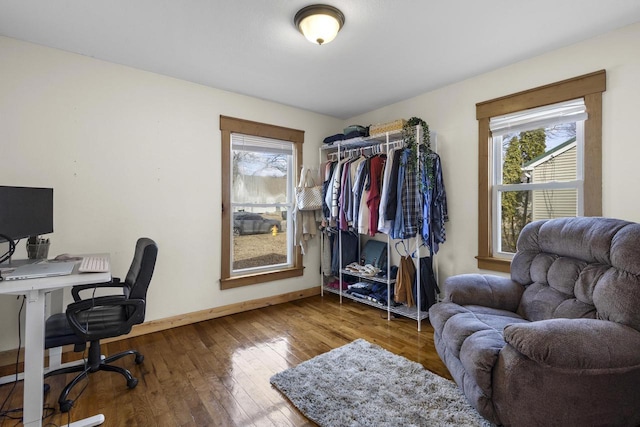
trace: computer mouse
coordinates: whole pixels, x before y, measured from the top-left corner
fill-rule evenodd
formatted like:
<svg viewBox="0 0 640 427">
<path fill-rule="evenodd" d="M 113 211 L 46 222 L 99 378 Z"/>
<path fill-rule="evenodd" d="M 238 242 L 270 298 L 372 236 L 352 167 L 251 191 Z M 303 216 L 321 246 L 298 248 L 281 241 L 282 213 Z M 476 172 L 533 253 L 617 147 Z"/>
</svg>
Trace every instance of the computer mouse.
<svg viewBox="0 0 640 427">
<path fill-rule="evenodd" d="M 54 260 L 60 261 L 64 261 L 69 260 L 76 257 L 74 257 L 67 253 L 62 253 L 64 254 L 60 254 L 55 257 Z"/>
</svg>

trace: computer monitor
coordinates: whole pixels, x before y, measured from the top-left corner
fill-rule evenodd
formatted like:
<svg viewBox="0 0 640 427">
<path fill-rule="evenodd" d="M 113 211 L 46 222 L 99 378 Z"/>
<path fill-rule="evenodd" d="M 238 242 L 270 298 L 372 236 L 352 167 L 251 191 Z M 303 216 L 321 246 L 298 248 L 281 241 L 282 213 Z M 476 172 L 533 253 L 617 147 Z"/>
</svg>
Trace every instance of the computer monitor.
<svg viewBox="0 0 640 427">
<path fill-rule="evenodd" d="M 9 239 L 15 240 L 54 232 L 53 231 L 53 188 L 22 187 L 0 186 L 0 242 L 5 242 Z"/>
</svg>

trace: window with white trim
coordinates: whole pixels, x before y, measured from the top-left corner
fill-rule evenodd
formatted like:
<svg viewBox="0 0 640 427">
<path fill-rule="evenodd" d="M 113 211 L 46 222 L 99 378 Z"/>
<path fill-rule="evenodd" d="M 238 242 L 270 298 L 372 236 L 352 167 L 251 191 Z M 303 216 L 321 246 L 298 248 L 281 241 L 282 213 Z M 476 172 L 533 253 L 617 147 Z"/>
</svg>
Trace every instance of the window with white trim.
<svg viewBox="0 0 640 427">
<path fill-rule="evenodd" d="M 492 134 L 494 163 L 492 190 L 493 212 L 493 239 L 494 257 L 511 257 L 515 253 L 518 236 L 525 225 L 536 220 L 583 215 L 584 173 L 583 163 L 584 135 L 584 122 L 588 117 L 583 99 L 578 99 L 490 118 L 489 125 Z"/>
<path fill-rule="evenodd" d="M 233 244 L 231 255 L 231 274 L 235 275 L 292 266 L 294 252 L 292 223 L 294 160 L 294 146 L 292 142 L 235 133 L 231 133 L 231 140 L 231 185 L 231 197 Z"/>
</svg>

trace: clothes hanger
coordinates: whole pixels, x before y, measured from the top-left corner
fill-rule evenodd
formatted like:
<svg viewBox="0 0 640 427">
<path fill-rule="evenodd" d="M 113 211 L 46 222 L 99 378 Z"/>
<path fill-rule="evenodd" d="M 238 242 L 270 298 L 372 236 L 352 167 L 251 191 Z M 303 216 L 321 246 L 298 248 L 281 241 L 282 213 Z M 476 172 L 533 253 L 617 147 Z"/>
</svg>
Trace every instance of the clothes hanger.
<svg viewBox="0 0 640 427">
<path fill-rule="evenodd" d="M 398 254 L 402 257 L 406 257 L 410 256 L 404 240 L 404 239 L 401 240 L 395 243 L 395 249 Z M 404 254 L 399 251 L 398 246 L 400 244 L 402 244 L 402 247 L 404 251 Z"/>
</svg>

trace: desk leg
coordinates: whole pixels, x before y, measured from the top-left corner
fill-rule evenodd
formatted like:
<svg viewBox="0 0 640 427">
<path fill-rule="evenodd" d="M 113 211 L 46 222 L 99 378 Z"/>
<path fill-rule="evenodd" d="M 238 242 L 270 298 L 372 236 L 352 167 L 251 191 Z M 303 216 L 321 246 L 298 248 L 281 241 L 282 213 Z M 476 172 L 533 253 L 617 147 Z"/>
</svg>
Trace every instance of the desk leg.
<svg viewBox="0 0 640 427">
<path fill-rule="evenodd" d="M 43 411 L 44 359 L 45 308 L 45 292 L 30 290 L 26 296 L 25 347 L 24 376 L 23 411 L 23 423 L 25 427 L 41 427 Z M 71 423 L 67 427 L 90 427 L 102 424 L 105 419 L 103 414 L 98 415 Z"/>
<path fill-rule="evenodd" d="M 49 295 L 49 301 L 48 308 L 46 311 L 46 315 L 47 317 L 53 314 L 62 313 L 64 312 L 63 301 L 63 289 L 53 290 Z M 48 350 L 49 364 L 49 370 L 54 370 L 60 368 L 61 366 L 62 347 L 57 347 L 55 348 L 51 348 Z"/>
<path fill-rule="evenodd" d="M 82 360 L 76 361 L 63 364 L 61 361 L 62 359 L 62 347 L 50 348 L 48 352 L 49 359 L 49 363 L 48 367 L 44 369 L 45 373 L 50 371 L 69 366 L 79 365 L 85 362 Z M 52 292 L 50 297 L 49 306 L 45 308 L 46 316 L 55 313 L 61 313 L 63 306 L 62 293 L 60 289 Z M 17 374 L 12 374 L 0 377 L 0 385 L 13 382 L 17 380 L 20 381 L 24 379 L 24 372 L 20 372 Z M 47 303 L 45 299 L 45 306 Z"/>
<path fill-rule="evenodd" d="M 32 289 L 26 296 L 25 347 L 23 408 L 24 407 L 23 418 L 24 426 L 42 426 L 44 367 L 44 322 L 45 294 Z"/>
</svg>

